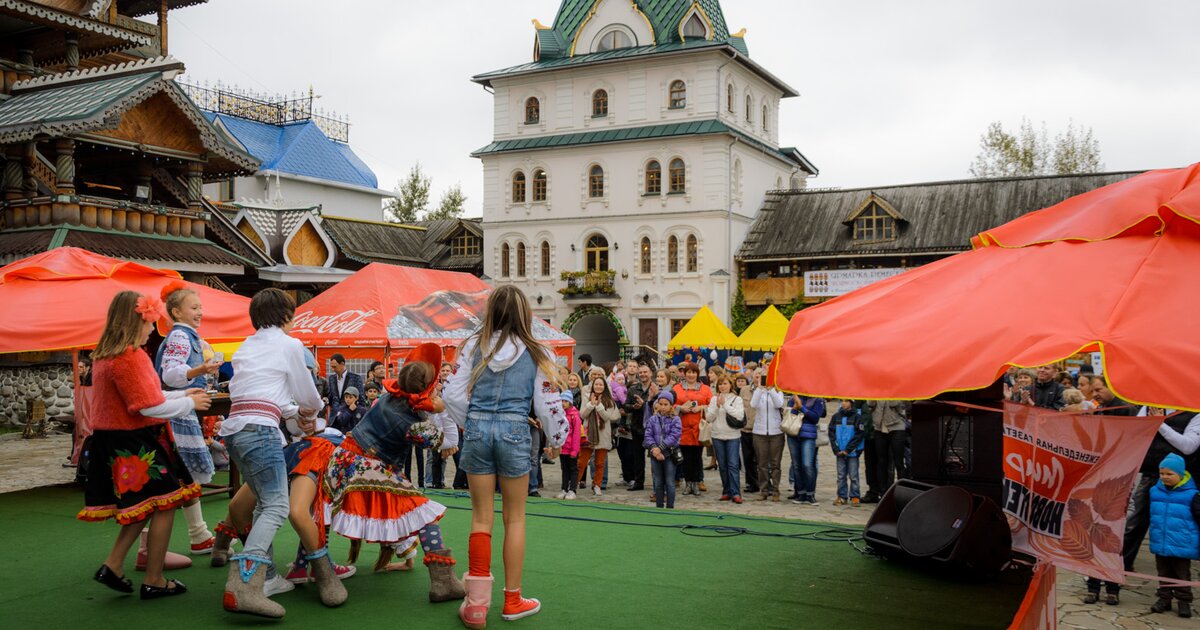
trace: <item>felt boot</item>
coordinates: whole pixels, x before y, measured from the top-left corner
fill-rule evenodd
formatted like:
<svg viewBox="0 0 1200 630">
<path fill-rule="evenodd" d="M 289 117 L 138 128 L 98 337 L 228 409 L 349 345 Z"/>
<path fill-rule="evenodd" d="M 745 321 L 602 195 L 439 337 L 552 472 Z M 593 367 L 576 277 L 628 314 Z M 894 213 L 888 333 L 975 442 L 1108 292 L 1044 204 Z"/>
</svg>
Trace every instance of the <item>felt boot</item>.
<svg viewBox="0 0 1200 630">
<path fill-rule="evenodd" d="M 217 526 L 214 531 L 214 544 L 212 550 L 211 562 L 210 563 L 212 567 L 224 567 L 228 562 L 232 542 L 236 535 L 236 531 L 222 520 Z"/>
<path fill-rule="evenodd" d="M 455 564 L 450 548 L 435 551 L 431 551 L 425 555 L 424 562 L 429 570 L 430 578 L 430 585 L 429 598 L 431 602 L 440 602 L 463 599 L 466 593 L 465 588 L 455 574 Z"/>
<path fill-rule="evenodd" d="M 230 612 L 256 615 L 273 618 L 282 618 L 286 611 L 282 606 L 268 599 L 264 592 L 264 585 L 270 561 L 264 558 L 259 558 L 239 555 L 231 558 L 230 568 L 223 597 L 223 608 Z"/>
<path fill-rule="evenodd" d="M 521 589 L 510 590 L 504 588 L 505 602 L 502 612 L 502 618 L 507 621 L 513 621 L 536 614 L 540 611 L 540 601 L 536 599 L 529 599 L 521 597 Z"/>
<path fill-rule="evenodd" d="M 312 579 L 316 582 L 321 601 L 326 607 L 334 607 L 342 605 L 348 597 L 347 591 L 336 573 L 334 565 L 328 555 L 328 548 L 323 548 L 316 552 L 305 556 L 311 571 Z"/>
<path fill-rule="evenodd" d="M 464 626 L 473 630 L 483 630 L 486 626 L 487 614 L 490 607 L 494 579 L 492 575 L 484 576 L 474 576 L 468 574 L 463 577 L 463 585 L 465 589 L 465 597 L 459 609 L 459 616 Z"/>
</svg>

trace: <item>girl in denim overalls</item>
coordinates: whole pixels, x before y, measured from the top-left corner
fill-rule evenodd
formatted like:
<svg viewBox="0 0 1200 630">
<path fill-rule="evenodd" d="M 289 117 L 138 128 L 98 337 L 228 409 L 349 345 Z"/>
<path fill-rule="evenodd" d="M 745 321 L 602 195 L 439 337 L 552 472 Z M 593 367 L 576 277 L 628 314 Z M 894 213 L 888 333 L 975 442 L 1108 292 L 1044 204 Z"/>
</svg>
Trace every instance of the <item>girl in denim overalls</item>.
<svg viewBox="0 0 1200 630">
<path fill-rule="evenodd" d="M 472 502 L 472 529 L 468 551 L 469 572 L 464 578 L 467 593 L 458 616 L 467 628 L 484 628 L 492 594 L 491 555 L 491 533 L 494 521 L 494 492 L 498 479 L 502 497 L 504 524 L 505 587 L 504 620 L 516 620 L 539 612 L 541 602 L 520 596 L 525 542 L 525 506 L 530 468 L 531 429 L 528 419 L 530 406 L 541 424 L 554 457 L 567 438 L 568 428 L 555 377 L 558 373 L 550 351 L 533 338 L 532 315 L 526 296 L 514 286 L 502 286 L 489 295 L 483 326 L 463 344 L 458 355 L 458 369 L 445 386 L 444 399 L 449 416 L 464 427 L 460 465 L 467 475 Z"/>
<path fill-rule="evenodd" d="M 197 331 L 203 315 L 199 294 L 180 281 L 173 281 L 161 290 L 161 296 L 173 326 L 159 347 L 155 359 L 155 366 L 166 391 L 186 390 L 190 388 L 207 389 L 206 375 L 216 374 L 220 362 L 203 360 L 203 343 Z M 205 484 L 211 481 L 214 471 L 214 464 L 195 411 L 169 420 L 171 432 L 180 457 L 196 483 Z M 199 555 L 212 552 L 215 539 L 205 523 L 198 497 L 184 504 L 182 510 L 188 525 L 191 553 Z"/>
</svg>

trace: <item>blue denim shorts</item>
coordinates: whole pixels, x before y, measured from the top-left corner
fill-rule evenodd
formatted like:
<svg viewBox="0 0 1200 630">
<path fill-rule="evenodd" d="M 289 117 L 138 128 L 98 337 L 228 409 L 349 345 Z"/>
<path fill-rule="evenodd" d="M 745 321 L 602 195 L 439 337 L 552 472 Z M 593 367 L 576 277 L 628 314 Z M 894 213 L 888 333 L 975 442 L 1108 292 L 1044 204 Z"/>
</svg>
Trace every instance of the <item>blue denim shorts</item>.
<svg viewBox="0 0 1200 630">
<path fill-rule="evenodd" d="M 465 422 L 462 439 L 460 467 L 465 473 L 476 475 L 496 475 L 507 478 L 518 478 L 529 474 L 531 469 L 531 428 L 524 415 L 475 416 L 471 415 Z"/>
</svg>

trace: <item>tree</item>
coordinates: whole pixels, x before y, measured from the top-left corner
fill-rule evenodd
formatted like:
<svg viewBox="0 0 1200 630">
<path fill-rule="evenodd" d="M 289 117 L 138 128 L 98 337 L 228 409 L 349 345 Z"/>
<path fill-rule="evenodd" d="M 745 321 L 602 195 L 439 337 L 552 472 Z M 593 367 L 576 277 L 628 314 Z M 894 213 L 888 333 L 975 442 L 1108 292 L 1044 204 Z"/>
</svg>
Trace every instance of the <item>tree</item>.
<svg viewBox="0 0 1200 630">
<path fill-rule="evenodd" d="M 462 215 L 466 198 L 462 191 L 460 184 L 456 184 L 444 192 L 437 208 L 426 215 L 424 219 L 431 220 L 456 218 Z"/>
<path fill-rule="evenodd" d="M 411 223 L 417 221 L 419 213 L 426 213 L 429 201 L 429 193 L 431 186 L 431 179 L 423 174 L 420 164 L 416 163 L 411 170 L 408 177 L 403 181 L 399 183 L 395 191 L 398 198 L 388 200 L 385 206 L 385 213 L 391 220 L 402 223 Z"/>
<path fill-rule="evenodd" d="M 1045 122 L 1037 129 L 1027 118 L 1023 118 L 1019 129 L 1014 133 L 1007 132 L 999 121 L 991 123 L 980 139 L 980 151 L 969 169 L 974 177 L 1002 177 L 1097 172 L 1104 168 L 1100 158 L 1100 148 L 1092 133 L 1091 128 L 1076 128 L 1072 120 L 1069 124 L 1066 132 L 1056 135 L 1052 144 L 1049 138 Z"/>
<path fill-rule="evenodd" d="M 740 282 L 738 282 L 738 286 L 731 309 L 731 315 L 730 319 L 732 332 L 736 335 L 741 335 L 753 322 L 762 311 L 756 312 L 749 309 L 745 303 L 744 293 Z"/>
</svg>

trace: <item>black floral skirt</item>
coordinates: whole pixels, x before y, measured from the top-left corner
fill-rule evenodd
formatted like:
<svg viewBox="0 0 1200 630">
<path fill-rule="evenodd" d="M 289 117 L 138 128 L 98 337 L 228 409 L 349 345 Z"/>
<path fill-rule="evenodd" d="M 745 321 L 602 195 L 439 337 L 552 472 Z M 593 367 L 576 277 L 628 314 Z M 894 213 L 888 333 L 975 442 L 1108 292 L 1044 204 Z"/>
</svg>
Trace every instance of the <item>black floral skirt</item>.
<svg viewBox="0 0 1200 630">
<path fill-rule="evenodd" d="M 201 489 L 194 481 L 178 454 L 165 424 L 133 430 L 95 431 L 89 441 L 89 469 L 84 491 L 85 506 L 77 515 L 78 520 L 101 521 L 111 518 L 123 525 L 139 522 L 147 518 L 155 511 L 172 510 L 191 499 L 200 496 Z"/>
</svg>

